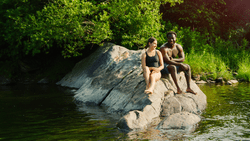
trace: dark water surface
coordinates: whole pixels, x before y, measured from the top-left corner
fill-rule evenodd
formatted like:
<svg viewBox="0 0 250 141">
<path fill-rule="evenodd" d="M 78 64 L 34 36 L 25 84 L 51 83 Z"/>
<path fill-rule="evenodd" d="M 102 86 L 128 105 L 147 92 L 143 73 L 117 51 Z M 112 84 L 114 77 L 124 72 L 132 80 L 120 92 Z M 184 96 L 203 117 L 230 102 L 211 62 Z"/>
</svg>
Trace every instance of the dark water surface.
<svg viewBox="0 0 250 141">
<path fill-rule="evenodd" d="M 0 141 L 5 140 L 31 141 L 38 140 L 113 140 L 122 139 L 125 134 L 116 129 L 115 124 L 116 126 L 117 119 L 104 115 L 105 112 L 100 108 L 94 107 L 86 107 L 78 106 L 73 102 L 73 90 L 53 85 L 18 85 L 14 86 L 0 86 Z"/>
<path fill-rule="evenodd" d="M 5 140 L 19 140 L 23 141 L 44 140 L 126 140 L 140 138 L 140 139 L 159 140 L 165 140 L 166 138 L 156 131 L 140 131 L 128 134 L 120 131 L 116 128 L 116 124 L 120 117 L 118 116 L 106 114 L 104 109 L 97 107 L 89 107 L 77 105 L 73 102 L 74 97 L 74 89 L 65 88 L 53 85 L 16 85 L 14 86 L 0 86 L 0 141 Z M 208 105 L 203 117 L 202 121 L 196 131 L 190 134 L 182 136 L 181 140 L 250 140 L 250 87 L 249 83 L 242 83 L 233 86 L 225 85 L 221 86 L 215 85 L 198 85 L 207 96 Z M 148 136 L 152 133 L 155 136 Z"/>
</svg>

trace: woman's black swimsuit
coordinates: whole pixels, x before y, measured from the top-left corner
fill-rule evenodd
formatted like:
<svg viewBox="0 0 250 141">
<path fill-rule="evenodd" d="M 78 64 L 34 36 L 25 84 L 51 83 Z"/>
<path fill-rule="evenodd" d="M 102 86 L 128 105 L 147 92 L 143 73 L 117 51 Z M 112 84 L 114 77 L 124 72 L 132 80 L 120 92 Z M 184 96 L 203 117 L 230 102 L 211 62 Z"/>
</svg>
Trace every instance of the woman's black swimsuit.
<svg viewBox="0 0 250 141">
<path fill-rule="evenodd" d="M 150 57 L 150 55 L 149 57 L 146 51 L 146 66 L 150 67 L 154 67 L 158 68 L 160 66 L 159 63 L 159 57 L 157 53 L 157 51 L 155 52 L 155 56 Z"/>
</svg>

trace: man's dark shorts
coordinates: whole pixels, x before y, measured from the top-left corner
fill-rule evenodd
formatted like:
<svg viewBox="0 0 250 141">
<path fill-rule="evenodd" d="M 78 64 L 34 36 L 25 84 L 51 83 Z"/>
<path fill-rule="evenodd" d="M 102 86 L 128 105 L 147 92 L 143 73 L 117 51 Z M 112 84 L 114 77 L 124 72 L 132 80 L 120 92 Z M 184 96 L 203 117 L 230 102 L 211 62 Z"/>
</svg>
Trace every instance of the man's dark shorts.
<svg viewBox="0 0 250 141">
<path fill-rule="evenodd" d="M 169 64 L 165 63 L 164 62 L 164 67 L 161 71 L 162 74 L 169 74 L 168 68 L 167 68 Z M 179 73 L 179 70 L 180 66 L 176 66 L 177 70 L 177 73 Z"/>
</svg>

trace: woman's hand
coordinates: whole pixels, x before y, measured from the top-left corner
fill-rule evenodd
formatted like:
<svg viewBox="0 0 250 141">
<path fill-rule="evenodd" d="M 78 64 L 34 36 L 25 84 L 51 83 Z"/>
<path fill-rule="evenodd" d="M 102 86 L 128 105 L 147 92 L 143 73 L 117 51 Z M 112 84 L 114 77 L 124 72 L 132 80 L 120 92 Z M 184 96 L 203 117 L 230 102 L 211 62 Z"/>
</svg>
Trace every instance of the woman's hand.
<svg viewBox="0 0 250 141">
<path fill-rule="evenodd" d="M 160 71 L 160 69 L 155 67 L 150 67 L 150 71 L 151 70 L 154 72 L 159 73 Z"/>
</svg>

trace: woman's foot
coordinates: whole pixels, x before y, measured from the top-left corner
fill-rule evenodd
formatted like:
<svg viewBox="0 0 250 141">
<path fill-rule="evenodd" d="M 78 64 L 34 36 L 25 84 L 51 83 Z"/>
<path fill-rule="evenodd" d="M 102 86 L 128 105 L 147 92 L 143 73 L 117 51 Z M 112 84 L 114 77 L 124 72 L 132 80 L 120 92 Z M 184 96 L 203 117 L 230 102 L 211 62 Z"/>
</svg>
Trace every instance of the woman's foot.
<svg viewBox="0 0 250 141">
<path fill-rule="evenodd" d="M 147 89 L 143 92 L 147 94 L 152 94 L 153 92 L 153 90 L 149 89 Z"/>
<path fill-rule="evenodd" d="M 197 95 L 197 92 L 194 92 L 192 89 L 188 88 L 187 88 L 186 92 L 191 93 L 195 95 Z"/>
</svg>

